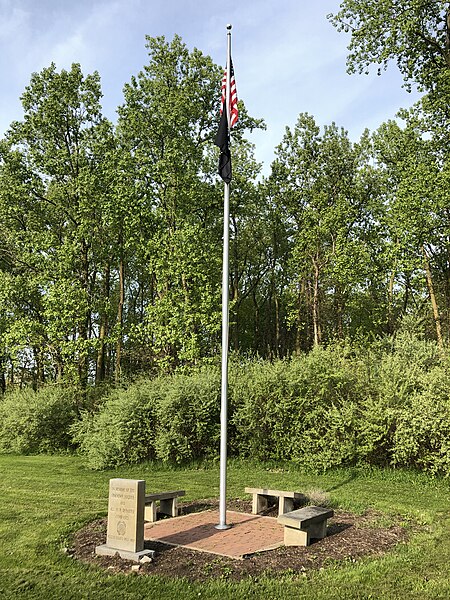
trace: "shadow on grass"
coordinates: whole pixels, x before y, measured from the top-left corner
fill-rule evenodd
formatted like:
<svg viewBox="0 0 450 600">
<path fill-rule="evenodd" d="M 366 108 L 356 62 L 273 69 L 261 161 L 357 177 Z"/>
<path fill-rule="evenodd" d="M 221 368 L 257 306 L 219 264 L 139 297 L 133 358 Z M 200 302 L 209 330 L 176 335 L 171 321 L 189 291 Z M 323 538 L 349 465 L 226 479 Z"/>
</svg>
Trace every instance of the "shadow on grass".
<svg viewBox="0 0 450 600">
<path fill-rule="evenodd" d="M 357 478 L 357 474 L 355 471 L 351 473 L 349 477 L 343 481 L 332 486 L 326 489 L 326 493 L 327 492 L 335 491 L 347 485 L 353 481 Z"/>
</svg>

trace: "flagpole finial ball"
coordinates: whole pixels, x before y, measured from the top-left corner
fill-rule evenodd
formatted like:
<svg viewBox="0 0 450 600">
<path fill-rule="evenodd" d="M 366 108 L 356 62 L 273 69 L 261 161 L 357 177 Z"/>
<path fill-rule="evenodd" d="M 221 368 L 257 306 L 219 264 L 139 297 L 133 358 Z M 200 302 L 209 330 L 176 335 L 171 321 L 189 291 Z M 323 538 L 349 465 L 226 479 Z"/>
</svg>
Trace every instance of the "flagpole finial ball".
<svg viewBox="0 0 450 600">
<path fill-rule="evenodd" d="M 232 29 L 232 25 L 231 24 L 227 24 L 227 30 L 231 30 Z"/>
</svg>

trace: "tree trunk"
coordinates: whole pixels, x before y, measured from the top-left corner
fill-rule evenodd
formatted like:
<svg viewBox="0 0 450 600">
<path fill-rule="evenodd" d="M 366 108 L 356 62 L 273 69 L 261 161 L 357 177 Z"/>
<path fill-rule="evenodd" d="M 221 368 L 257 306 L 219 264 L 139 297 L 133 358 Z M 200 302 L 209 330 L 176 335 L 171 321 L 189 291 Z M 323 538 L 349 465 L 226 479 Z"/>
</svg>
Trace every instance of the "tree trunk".
<svg viewBox="0 0 450 600">
<path fill-rule="evenodd" d="M 424 257 L 424 264 L 426 276 L 427 285 L 431 301 L 436 331 L 437 342 L 440 349 L 443 349 L 443 344 L 440 315 L 435 293 L 433 283 L 429 259 L 424 246 L 422 246 L 422 253 Z"/>
<path fill-rule="evenodd" d="M 334 308 L 336 320 L 336 327 L 337 335 L 339 340 L 344 340 L 344 332 L 343 319 L 344 307 L 343 294 L 339 286 L 340 285 L 336 285 L 334 291 Z"/>
<path fill-rule="evenodd" d="M 104 293 L 104 297 L 105 307 L 101 316 L 101 320 L 99 330 L 99 345 L 97 353 L 96 372 L 96 385 L 104 381 L 106 377 L 106 354 L 105 341 L 108 329 L 108 315 L 106 307 L 110 294 L 110 266 L 108 263 L 105 268 Z"/>
<path fill-rule="evenodd" d="M 276 346 L 275 355 L 277 358 L 281 358 L 283 354 L 282 342 L 281 339 L 280 316 L 280 308 L 279 297 L 275 289 L 274 299 L 275 309 L 275 344 Z"/>
<path fill-rule="evenodd" d="M 10 381 L 11 387 L 13 387 L 15 382 L 14 373 L 14 365 L 13 360 L 14 359 L 10 358 L 11 371 L 10 372 Z"/>
<path fill-rule="evenodd" d="M 297 354 L 304 350 L 309 349 L 310 345 L 310 324 L 309 320 L 310 314 L 310 292 L 308 283 L 304 278 L 300 280 L 300 284 L 297 303 L 297 328 L 295 338 L 295 351 Z"/>
<path fill-rule="evenodd" d="M 3 356 L 0 356 L 0 391 L 3 395 L 6 391 L 6 361 Z"/>
<path fill-rule="evenodd" d="M 395 280 L 395 275 L 397 271 L 393 270 L 390 277 L 388 289 L 388 328 L 389 334 L 393 334 L 395 328 L 393 310 L 393 292 Z"/>
<path fill-rule="evenodd" d="M 81 351 L 78 360 L 78 372 L 79 382 L 83 390 L 86 390 L 88 381 L 89 359 L 87 348 L 87 342 L 89 334 L 90 315 L 90 308 L 88 308 L 86 313 L 80 319 L 78 323 L 78 336 L 84 343 L 81 344 Z M 82 270 L 81 272 L 82 288 L 89 298 L 89 270 L 88 245 L 83 239 L 81 247 L 81 258 Z"/>
<path fill-rule="evenodd" d="M 33 387 L 36 391 L 40 386 L 41 384 L 45 383 L 44 363 L 42 350 L 38 347 L 34 346 L 33 350 L 35 365 L 35 375 L 33 378 Z"/>
<path fill-rule="evenodd" d="M 231 334 L 233 347 L 235 351 L 239 351 L 239 287 L 238 283 L 239 279 L 239 265 L 238 261 L 239 257 L 238 245 L 237 241 L 238 237 L 238 227 L 236 219 L 233 215 L 231 216 L 234 234 L 232 244 L 233 259 L 232 290 L 232 297 L 234 309 L 233 320 Z"/>
<path fill-rule="evenodd" d="M 239 292 L 236 278 L 234 278 L 233 284 L 233 288 L 232 297 L 234 309 L 232 329 L 232 341 L 234 350 L 237 351 L 239 350 Z"/>
<path fill-rule="evenodd" d="M 313 258 L 314 272 L 313 292 L 312 307 L 313 330 L 314 340 L 314 346 L 317 346 L 321 344 L 322 339 L 319 310 L 319 279 L 320 269 L 317 257 Z"/>
<path fill-rule="evenodd" d="M 410 274 L 406 274 L 405 279 L 405 290 L 403 303 L 402 310 L 402 315 L 406 314 L 407 309 L 410 297 L 411 287 L 410 281 L 411 277 Z M 414 296 L 412 296 L 413 301 L 415 304 Z"/>
<path fill-rule="evenodd" d="M 252 297 L 254 306 L 254 347 L 258 353 L 259 350 L 259 317 L 260 319 L 259 312 L 259 308 L 256 296 L 256 292 L 255 289 L 252 293 Z"/>
<path fill-rule="evenodd" d="M 121 249 L 119 264 L 119 299 L 117 313 L 117 317 L 118 335 L 116 345 L 115 381 L 117 382 L 120 378 L 122 365 L 121 366 L 123 336 L 122 332 L 123 324 L 123 313 L 125 298 L 125 287 L 124 264 L 123 252 Z M 118 241 L 122 247 L 122 238 Z"/>
<path fill-rule="evenodd" d="M 295 353 L 299 354 L 301 350 L 302 342 L 302 338 L 301 333 L 302 329 L 301 325 L 302 321 L 302 300 L 301 289 L 298 294 L 297 301 L 297 325 L 295 335 L 295 348 L 294 346 Z"/>
</svg>

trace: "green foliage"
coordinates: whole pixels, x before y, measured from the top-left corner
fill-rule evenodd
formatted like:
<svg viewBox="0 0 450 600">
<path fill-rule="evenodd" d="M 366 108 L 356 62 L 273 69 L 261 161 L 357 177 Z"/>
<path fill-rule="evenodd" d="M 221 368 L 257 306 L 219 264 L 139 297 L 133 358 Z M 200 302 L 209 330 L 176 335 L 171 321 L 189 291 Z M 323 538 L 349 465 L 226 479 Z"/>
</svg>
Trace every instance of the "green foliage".
<svg viewBox="0 0 450 600">
<path fill-rule="evenodd" d="M 450 236 L 448 130 L 449 66 L 448 3 L 406 2 L 401 7 L 391 0 L 346 0 L 333 20 L 335 26 L 352 28 L 349 65 L 355 70 L 396 58 L 407 83 L 415 81 L 429 92 L 423 103 L 408 113 L 403 112 L 404 130 L 391 121 L 353 145 L 346 131 L 333 124 L 321 128 L 309 114 L 301 114 L 278 146 L 270 177 L 256 186 L 259 169 L 243 130 L 262 126 L 240 105 L 240 121 L 233 133 L 233 191 L 230 210 L 230 337 L 233 348 L 270 359 L 298 355 L 286 361 L 237 360 L 230 373 L 229 444 L 231 453 L 262 459 L 291 460 L 314 470 L 361 463 L 416 466 L 437 473 L 448 473 L 448 369 L 441 352 L 449 335 L 448 240 Z M 0 391 L 19 385 L 45 386 L 49 381 L 77 382 L 85 391 L 73 404 L 86 409 L 91 383 L 100 391 L 114 377 L 117 384 L 124 375 L 170 373 L 175 375 L 115 389 L 72 428 L 72 435 L 93 469 L 156 458 L 177 462 L 218 455 L 219 379 L 214 367 L 181 375 L 179 369 L 214 361 L 219 343 L 222 218 L 222 188 L 213 177 L 217 157 L 211 141 L 216 130 L 221 69 L 197 49 L 190 51 L 177 35 L 171 42 L 162 37 L 146 39 L 150 62 L 125 87 L 117 128 L 101 116 L 99 74 L 84 76 L 79 65 L 58 73 L 54 65 L 33 76 L 23 95 L 24 119 L 13 124 L 0 146 Z M 69 404 L 59 410 L 49 387 L 28 403 L 17 395 L 17 409 L 12 408 L 0 430 L 4 451 L 51 451 L 68 447 Z M 428 338 L 435 336 L 440 347 L 413 336 L 418 324 Z M 394 333 L 367 349 L 367 338 Z M 349 338 L 350 346 L 329 344 Z M 354 340 L 364 338 L 361 348 Z"/>
<path fill-rule="evenodd" d="M 381 220 L 387 228 L 387 244 L 384 251 L 379 247 L 378 254 L 385 256 L 390 282 L 388 286 L 388 309 L 389 332 L 394 331 L 396 318 L 400 311 L 404 316 L 412 289 L 426 279 L 427 289 L 419 292 L 422 297 L 428 292 L 432 306 L 433 315 L 429 328 L 434 327 L 436 338 L 442 347 L 442 338 L 449 334 L 442 329 L 448 326 L 447 248 L 444 240 L 448 239 L 449 226 L 447 209 L 449 200 L 448 178 L 450 121 L 448 108 L 450 95 L 450 5 L 447 1 L 431 2 L 427 0 L 343 0 L 337 13 L 328 17 L 337 29 L 351 34 L 347 64 L 349 73 L 368 73 L 371 65 L 379 65 L 378 74 L 393 61 L 398 68 L 409 91 L 415 85 L 424 95 L 411 111 L 401 110 L 399 115 L 407 125 L 403 131 L 396 123 L 383 124 L 378 131 L 378 174 L 385 172 L 387 182 L 385 210 Z"/>
<path fill-rule="evenodd" d="M 324 348 L 320 347 L 289 360 L 267 361 L 234 358 L 230 369 L 228 434 L 230 455 L 245 457 L 257 460 L 292 461 L 312 471 L 323 471 L 333 467 L 363 464 L 413 467 L 435 474 L 450 474 L 450 363 L 442 355 L 435 344 L 406 332 L 393 341 L 387 339 L 372 345 L 370 349 L 340 344 Z M 6 394 L 0 405 L 0 451 L 25 453 L 56 452 L 78 446 L 90 468 L 100 469 L 158 459 L 172 464 L 218 456 L 219 440 L 220 374 L 218 368 L 206 367 L 151 380 L 141 380 L 127 386 L 109 390 L 103 398 L 86 398 L 81 420 L 76 421 L 76 406 L 81 405 L 73 388 L 47 387 L 37 392 L 28 389 Z"/>
<path fill-rule="evenodd" d="M 384 340 L 367 349 L 342 345 L 318 348 L 289 360 L 267 361 L 234 358 L 230 369 L 228 437 L 230 454 L 258 460 L 293 461 L 307 469 L 323 471 L 333 467 L 363 464 L 414 467 L 435 474 L 450 474 L 450 363 L 444 359 L 435 344 L 406 332 L 393 341 Z M 128 386 L 111 389 L 104 398 L 83 400 L 90 407 L 75 424 L 77 399 L 73 388 L 47 387 L 36 393 L 28 389 L 7 394 L 0 405 L 0 451 L 22 453 L 57 452 L 77 445 L 90 468 L 101 469 L 153 459 L 174 463 L 217 457 L 219 444 L 220 370 L 212 366 L 151 380 L 141 380 Z"/>
<path fill-rule="evenodd" d="M 74 442 L 79 445 L 80 450 L 86 457 L 87 466 L 94 469 L 100 469 L 154 458 L 155 454 L 154 444 L 155 432 L 156 408 L 160 392 L 158 380 L 150 382 L 142 381 L 130 385 L 127 389 L 119 388 L 115 389 L 107 396 L 98 413 L 85 412 L 81 421 L 75 424 L 72 428 Z"/>
<path fill-rule="evenodd" d="M 220 379 L 216 371 L 204 369 L 190 376 L 181 374 L 152 380 L 142 380 L 132 384 L 127 388 L 118 388 L 111 392 L 97 413 L 85 412 L 81 421 L 72 428 L 75 443 L 79 444 L 80 452 L 85 455 L 88 466 L 96 470 L 156 458 L 176 463 L 192 459 L 212 456 L 217 453 L 219 431 Z"/>
<path fill-rule="evenodd" d="M 285 408 L 291 398 L 289 382 L 287 376 L 288 362 L 280 361 L 273 363 L 268 363 L 261 361 L 248 361 L 243 363 L 234 365 L 230 379 L 230 422 L 235 431 L 235 441 L 231 440 L 232 447 L 240 454 L 257 459 L 283 458 L 283 453 L 279 454 L 279 446 L 276 441 L 282 431 L 285 439 L 289 439 L 289 414 L 285 414 Z"/>
<path fill-rule="evenodd" d="M 220 433 L 219 424 L 220 394 L 220 376 L 218 370 L 211 368 L 205 368 L 190 375 L 175 375 L 165 380 L 164 391 L 161 395 L 157 410 L 158 416 L 156 438 L 155 444 L 157 457 L 163 460 L 178 463 L 188 460 L 213 457 L 217 455 L 218 443 Z"/>
<path fill-rule="evenodd" d="M 66 451 L 73 448 L 69 431 L 70 426 L 76 419 L 76 392 L 75 388 L 53 387 L 48 387 L 36 392 L 29 388 L 7 393 L 0 402 L 0 453 L 17 453 L 28 454 Z"/>
<path fill-rule="evenodd" d="M 335 336 L 342 338 L 352 332 L 352 319 L 342 318 L 349 304 L 355 301 L 355 294 L 367 287 L 368 274 L 373 270 L 371 246 L 380 244 L 379 236 L 374 236 L 373 220 L 375 189 L 372 172 L 367 167 L 368 139 L 365 135 L 359 144 L 352 145 L 346 131 L 333 124 L 325 127 L 322 134 L 312 115 L 301 113 L 293 129 L 287 128 L 281 144 L 277 148 L 268 187 L 274 195 L 274 202 L 289 232 L 290 250 L 283 268 L 288 270 L 293 299 L 288 318 L 299 334 L 308 323 L 312 334 L 310 341 L 296 344 L 296 349 L 307 349 Z"/>
<path fill-rule="evenodd" d="M 382 341 L 367 349 L 342 345 L 318 348 L 289 360 L 267 361 L 234 358 L 230 371 L 228 425 L 229 454 L 257 460 L 293 461 L 302 467 L 317 472 L 340 466 L 370 465 L 379 466 L 392 465 L 418 468 L 436 474 L 450 474 L 450 365 L 437 350 L 437 345 L 405 333 L 394 341 Z M 218 456 L 219 438 L 220 375 L 216 367 L 205 367 L 188 374 L 179 374 L 136 383 L 127 388 L 113 391 L 97 413 L 86 413 L 81 423 L 74 427 L 75 439 L 91 468 L 103 468 L 155 458 L 174 463 Z"/>
<path fill-rule="evenodd" d="M 449 67 L 450 48 L 448 37 L 448 20 L 450 13 L 448 2 L 431 2 L 427 0 L 404 0 L 400 2 L 393 0 L 344 0 L 340 5 L 340 10 L 336 15 L 328 15 L 331 21 L 339 31 L 352 32 L 347 63 L 349 72 L 368 72 L 369 65 L 376 63 L 385 69 L 390 61 L 395 61 L 406 82 L 410 84 L 414 82 L 426 89 L 432 88 L 441 73 Z"/>
<path fill-rule="evenodd" d="M 373 345 L 369 351 L 360 350 L 364 357 L 371 392 L 364 400 L 364 413 L 359 423 L 358 452 L 359 459 L 367 463 L 377 465 L 395 464 L 399 462 L 395 457 L 398 451 L 398 428 L 400 420 L 413 417 L 413 399 L 415 395 L 421 395 L 429 387 L 430 373 L 446 375 L 448 367 L 442 356 L 436 343 L 426 341 L 406 331 L 393 340 L 387 338 Z M 426 452 L 425 445 L 420 451 Z M 414 464 L 410 461 L 409 466 Z"/>
<path fill-rule="evenodd" d="M 128 156 L 126 167 L 128 176 L 132 173 L 132 183 L 126 181 L 130 201 L 136 205 L 141 220 L 125 234 L 131 250 L 137 256 L 143 255 L 141 272 L 129 273 L 128 278 L 136 280 L 145 291 L 140 318 L 130 329 L 130 343 L 138 349 L 139 358 L 145 357 L 149 365 L 159 372 L 168 372 L 180 364 L 193 363 L 209 353 L 220 326 L 220 287 L 220 206 L 216 198 L 217 191 L 207 175 L 211 167 L 207 141 L 213 137 L 217 126 L 217 107 L 220 71 L 210 58 L 196 49 L 191 52 L 177 35 L 170 42 L 163 37 L 147 38 L 149 64 L 124 87 L 125 103 L 119 109 L 118 136 Z M 135 234 L 143 229 L 145 233 L 144 240 Z"/>
<path fill-rule="evenodd" d="M 12 124 L 0 146 L 0 388 L 21 377 L 21 383 L 32 382 L 35 387 L 49 381 L 72 381 L 87 388 L 94 377 L 96 384 L 141 372 L 170 372 L 181 365 L 196 364 L 215 350 L 219 338 L 222 217 L 222 189 L 212 175 L 217 163 L 217 150 L 212 143 L 217 127 L 222 69 L 198 49 L 189 50 L 178 35 L 168 42 L 164 37 L 147 38 L 148 64 L 124 87 L 124 104 L 120 108 L 117 129 L 101 115 L 99 73 L 84 76 L 78 63 L 58 73 L 54 64 L 33 75 L 22 96 L 23 118 Z M 244 129 L 262 126 L 247 114 L 241 102 L 239 124 L 235 131 L 235 165 L 242 213 L 255 194 L 258 167 L 253 158 L 253 146 L 244 139 Z"/>
<path fill-rule="evenodd" d="M 0 238 L 6 233 L 6 250 L 0 263 L 7 286 L 3 305 L 9 317 L 5 329 L 5 354 L 11 357 L 12 366 L 22 365 L 37 384 L 64 379 L 87 385 L 89 361 L 94 359 L 97 342 L 91 334 L 103 304 L 98 298 L 106 286 L 100 284 L 104 270 L 101 258 L 111 254 L 111 233 L 105 231 L 106 208 L 111 190 L 112 173 L 110 152 L 112 141 L 112 127 L 100 114 L 101 89 L 98 73 L 84 77 L 79 64 L 73 64 L 70 71 L 57 72 L 54 64 L 38 73 L 34 73 L 22 97 L 24 120 L 13 123 L 0 148 L 0 219 L 2 223 Z"/>
<path fill-rule="evenodd" d="M 441 367 L 435 367 L 424 376 L 422 390 L 418 390 L 412 394 L 408 405 L 403 407 L 399 410 L 397 426 L 394 437 L 393 465 L 401 466 L 411 466 L 435 474 L 441 473 L 450 474 L 450 373 Z"/>
<path fill-rule="evenodd" d="M 58 72 L 54 64 L 33 75 L 22 96 L 23 118 L 12 124 L 0 146 L 0 390 L 18 383 L 38 387 L 49 382 L 75 382 L 85 388 L 142 374 L 165 374 L 215 358 L 220 340 L 220 294 L 223 226 L 222 185 L 216 176 L 217 149 L 212 143 L 217 127 L 221 68 L 198 49 L 189 49 L 179 36 L 147 38 L 148 62 L 125 86 L 116 128 L 102 116 L 100 76 L 95 72 L 84 76 L 78 63 Z M 354 144 L 345 130 L 334 123 L 321 125 L 305 112 L 287 129 L 275 153 L 270 176 L 257 184 L 260 168 L 244 132 L 264 125 L 249 116 L 241 100 L 239 121 L 232 134 L 233 182 L 230 204 L 230 339 L 233 349 L 273 360 L 335 340 L 396 333 L 404 316 L 416 315 L 427 324 L 427 337 L 435 336 L 442 345 L 449 339 L 450 289 L 448 284 L 449 194 L 448 132 L 449 48 L 444 28 L 445 4 L 406 1 L 401 8 L 391 0 L 346 0 L 332 22 L 352 28 L 351 62 L 355 68 L 399 57 L 399 65 L 408 81 L 439 80 L 435 92 L 411 113 L 402 113 L 405 129 L 392 122 L 382 125 L 374 137 L 367 132 Z"/>
<path fill-rule="evenodd" d="M 237 430 L 238 446 L 245 455 L 262 460 L 273 459 L 293 460 L 305 466 L 322 469 L 335 465 L 351 463 L 354 459 L 356 444 L 356 423 L 360 408 L 367 391 L 364 378 L 364 372 L 355 361 L 348 360 L 346 348 L 337 346 L 329 349 L 317 348 L 307 355 L 302 355 L 289 361 L 282 361 L 272 364 L 260 363 L 245 371 L 243 386 L 233 391 L 240 396 L 233 399 L 237 407 L 234 416 L 234 424 Z"/>
</svg>

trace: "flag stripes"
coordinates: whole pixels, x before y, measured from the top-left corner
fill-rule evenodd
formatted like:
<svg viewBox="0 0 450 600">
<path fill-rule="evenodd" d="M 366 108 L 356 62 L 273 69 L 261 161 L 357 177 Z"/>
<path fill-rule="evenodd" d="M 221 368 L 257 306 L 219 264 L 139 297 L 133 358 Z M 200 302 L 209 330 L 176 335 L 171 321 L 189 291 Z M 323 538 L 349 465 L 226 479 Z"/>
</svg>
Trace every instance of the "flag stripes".
<svg viewBox="0 0 450 600">
<path fill-rule="evenodd" d="M 227 92 L 227 72 L 226 69 L 222 80 L 221 91 L 221 97 L 220 118 L 219 127 L 214 142 L 220 149 L 218 172 L 224 182 L 228 184 L 231 180 L 232 174 L 231 155 L 229 146 L 230 136 L 229 137 L 230 130 L 236 123 L 238 119 L 238 104 L 234 71 L 231 57 L 229 57 L 230 71 L 230 96 L 228 100 L 229 114 L 229 119 L 225 109 Z"/>
<path fill-rule="evenodd" d="M 230 58 L 230 93 L 229 106 L 230 122 L 229 124 L 230 128 L 234 126 L 238 119 L 238 102 L 235 78 L 234 75 L 234 70 L 232 62 Z M 225 69 L 224 75 L 222 80 L 221 95 L 221 103 L 220 114 L 222 115 L 226 99 L 227 72 Z"/>
</svg>

